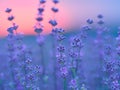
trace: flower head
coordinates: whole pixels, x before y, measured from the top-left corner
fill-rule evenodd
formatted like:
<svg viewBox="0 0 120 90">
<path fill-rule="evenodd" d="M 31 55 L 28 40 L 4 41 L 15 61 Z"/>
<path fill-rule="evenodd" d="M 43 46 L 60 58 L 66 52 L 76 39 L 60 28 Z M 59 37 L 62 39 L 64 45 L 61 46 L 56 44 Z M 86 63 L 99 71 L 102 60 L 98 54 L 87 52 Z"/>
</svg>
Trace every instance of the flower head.
<svg viewBox="0 0 120 90">
<path fill-rule="evenodd" d="M 51 10 L 56 13 L 57 11 L 58 13 L 59 9 L 55 7 L 54 6 Z"/>
<path fill-rule="evenodd" d="M 58 35 L 57 38 L 58 41 L 61 41 L 65 39 L 65 36 L 63 35 Z"/>
<path fill-rule="evenodd" d="M 55 20 L 50 20 L 49 22 L 52 26 L 56 26 L 57 25 L 57 21 Z"/>
<path fill-rule="evenodd" d="M 41 5 L 42 4 L 46 3 L 46 0 L 40 0 Z"/>
<path fill-rule="evenodd" d="M 100 25 L 103 25 L 104 23 L 104 21 L 103 20 L 99 20 L 97 23 Z"/>
<path fill-rule="evenodd" d="M 60 52 L 64 52 L 65 51 L 65 47 L 61 45 L 60 44 L 57 48 L 58 51 Z"/>
<path fill-rule="evenodd" d="M 103 17 L 102 13 L 101 15 L 100 13 L 97 17 L 100 19 L 104 18 Z"/>
<path fill-rule="evenodd" d="M 36 65 L 35 68 L 35 73 L 40 74 L 42 74 L 42 67 L 38 65 Z"/>
<path fill-rule="evenodd" d="M 25 62 L 27 64 L 28 64 L 32 63 L 32 59 L 29 57 L 28 56 Z"/>
<path fill-rule="evenodd" d="M 77 80 L 76 79 L 72 79 L 70 82 L 70 88 L 75 89 L 76 89 L 78 85 L 77 84 Z"/>
<path fill-rule="evenodd" d="M 12 10 L 13 9 L 7 8 L 5 11 L 6 13 L 10 13 Z"/>
<path fill-rule="evenodd" d="M 74 52 L 70 52 L 69 55 L 71 58 L 76 58 L 78 55 L 78 53 Z"/>
<path fill-rule="evenodd" d="M 36 33 L 40 33 L 44 30 L 41 28 L 35 28 L 34 32 L 35 31 Z"/>
<path fill-rule="evenodd" d="M 68 70 L 67 67 L 61 67 L 60 69 L 61 75 L 64 79 L 68 74 Z"/>
<path fill-rule="evenodd" d="M 39 22 L 43 20 L 43 17 L 38 17 L 35 19 Z"/>
<path fill-rule="evenodd" d="M 12 27 L 10 27 L 6 30 L 10 33 L 13 33 L 14 32 L 14 28 Z"/>
<path fill-rule="evenodd" d="M 10 21 L 12 21 L 14 18 L 14 16 L 9 16 L 8 19 Z"/>
<path fill-rule="evenodd" d="M 93 20 L 92 19 L 88 19 L 87 22 L 89 24 L 93 24 Z"/>
<path fill-rule="evenodd" d="M 13 26 L 14 30 L 17 30 L 19 26 L 17 25 L 15 25 Z"/>
<path fill-rule="evenodd" d="M 38 8 L 38 10 L 40 14 L 44 12 L 44 8 Z"/>
<path fill-rule="evenodd" d="M 54 0 L 52 1 L 56 4 L 59 3 L 59 0 Z"/>
</svg>

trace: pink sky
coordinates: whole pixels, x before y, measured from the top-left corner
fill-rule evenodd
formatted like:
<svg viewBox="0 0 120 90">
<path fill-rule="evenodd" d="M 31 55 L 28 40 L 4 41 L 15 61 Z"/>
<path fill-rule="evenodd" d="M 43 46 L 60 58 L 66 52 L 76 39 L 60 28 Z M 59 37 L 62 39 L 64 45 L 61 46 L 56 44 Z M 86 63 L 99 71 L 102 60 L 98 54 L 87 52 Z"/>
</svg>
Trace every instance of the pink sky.
<svg viewBox="0 0 120 90">
<path fill-rule="evenodd" d="M 58 25 L 59 27 L 63 27 L 65 30 L 69 30 L 74 26 L 80 26 L 85 23 L 86 19 L 90 18 L 94 18 L 96 21 L 95 17 L 96 19 L 97 14 L 102 14 L 106 17 L 105 18 L 106 23 L 110 23 L 111 22 L 115 23 L 119 23 L 120 17 L 120 10 L 118 10 L 120 7 L 120 1 L 106 0 L 60 0 L 60 2 L 58 5 L 60 11 L 56 16 L 58 21 Z M 19 25 L 19 29 L 18 30 L 19 32 L 23 32 L 25 34 L 35 34 L 33 28 L 36 22 L 35 20 L 37 13 L 38 4 L 39 0 L 0 0 L 0 36 L 4 36 L 7 35 L 7 31 L 6 31 L 9 26 L 11 26 L 11 23 L 8 21 L 7 20 L 8 14 L 7 14 L 4 12 L 6 8 L 12 8 L 12 13 L 15 17 L 15 18 L 14 22 Z M 43 22 L 45 29 L 43 33 L 43 34 L 52 32 L 51 31 L 51 27 L 48 22 L 53 16 L 53 12 L 52 14 L 51 8 L 53 5 L 52 0 L 47 0 L 46 6 L 44 14 L 44 20 Z"/>
<path fill-rule="evenodd" d="M 4 0 L 6 1 L 2 0 L 4 1 L 0 2 L 0 36 L 2 35 L 6 35 L 7 33 L 7 27 L 11 26 L 11 22 L 7 21 L 8 14 L 4 12 L 7 7 L 12 8 L 12 13 L 15 17 L 15 18 L 14 22 L 19 25 L 18 33 L 19 32 L 23 32 L 25 34 L 35 34 L 34 32 L 34 28 L 33 28 L 36 22 L 35 17 L 36 19 L 37 13 L 38 4 L 39 0 Z M 51 8 L 54 4 L 49 0 L 50 1 L 47 1 L 45 10 L 44 15 L 44 20 L 43 22 L 45 29 L 43 33 L 43 34 L 46 33 L 50 33 L 51 29 L 51 25 L 48 24 L 50 23 L 48 23 L 51 18 L 52 20 L 53 14 L 51 10 Z M 56 13 L 56 17 L 58 21 L 58 26 L 61 27 L 65 28 L 69 25 L 68 22 L 69 24 L 69 19 L 67 18 L 69 18 L 67 14 L 67 10 L 63 9 L 62 4 L 61 2 L 59 5 L 57 5 L 60 9 L 60 11 L 57 15 Z"/>
</svg>

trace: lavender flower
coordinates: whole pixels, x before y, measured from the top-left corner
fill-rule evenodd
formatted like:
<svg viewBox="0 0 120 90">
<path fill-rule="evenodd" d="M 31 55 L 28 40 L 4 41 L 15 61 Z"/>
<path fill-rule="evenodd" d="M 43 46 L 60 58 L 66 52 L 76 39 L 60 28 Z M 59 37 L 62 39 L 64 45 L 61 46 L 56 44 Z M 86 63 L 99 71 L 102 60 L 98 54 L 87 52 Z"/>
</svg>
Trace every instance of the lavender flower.
<svg viewBox="0 0 120 90">
<path fill-rule="evenodd" d="M 65 51 L 65 47 L 61 45 L 59 46 L 58 46 L 57 50 L 60 52 L 64 52 Z"/>
<path fill-rule="evenodd" d="M 42 17 L 38 17 L 35 19 L 39 22 L 40 22 L 44 19 Z"/>
<path fill-rule="evenodd" d="M 57 60 L 59 64 L 61 64 L 65 63 L 66 54 L 65 56 L 65 54 L 60 54 L 60 53 L 56 55 Z"/>
<path fill-rule="evenodd" d="M 10 21 L 12 21 L 14 18 L 14 16 L 9 16 L 8 19 Z"/>
<path fill-rule="evenodd" d="M 89 24 L 93 24 L 93 20 L 92 19 L 88 19 L 87 22 Z"/>
<path fill-rule="evenodd" d="M 70 88 L 73 88 L 71 89 L 76 90 L 78 86 L 77 84 L 77 80 L 76 79 L 72 79 L 70 82 Z"/>
<path fill-rule="evenodd" d="M 59 3 L 59 0 L 54 0 L 52 1 L 56 4 Z"/>
<path fill-rule="evenodd" d="M 51 10 L 56 13 L 57 11 L 58 13 L 59 9 L 55 7 L 54 6 Z"/>
<path fill-rule="evenodd" d="M 6 30 L 10 33 L 13 33 L 14 32 L 14 28 L 12 27 L 10 27 Z"/>
<path fill-rule="evenodd" d="M 41 5 L 42 4 L 46 3 L 46 0 L 40 0 Z"/>
<path fill-rule="evenodd" d="M 10 33 L 14 33 L 14 31 L 18 29 L 18 25 L 16 25 L 14 26 L 10 27 L 6 30 Z"/>
<path fill-rule="evenodd" d="M 42 67 L 38 65 L 36 65 L 35 69 L 35 73 L 38 73 L 36 74 L 41 75 L 43 71 L 42 72 Z"/>
<path fill-rule="evenodd" d="M 61 76 L 64 78 L 66 78 L 68 74 L 68 70 L 67 67 L 62 67 L 60 68 Z"/>
<path fill-rule="evenodd" d="M 104 21 L 103 20 L 99 20 L 97 23 L 100 25 L 103 25 L 104 23 Z"/>
<path fill-rule="evenodd" d="M 100 13 L 97 17 L 100 19 L 102 19 L 104 16 L 101 14 Z"/>
<path fill-rule="evenodd" d="M 12 26 L 7 29 L 8 33 L 8 38 L 7 36 L 8 44 L 8 50 L 9 54 L 8 52 L 9 62 L 9 66 L 11 70 L 10 73 L 11 71 L 11 76 L 14 83 L 13 87 L 15 88 L 13 89 L 17 89 L 21 87 L 20 78 L 20 73 L 19 69 L 17 65 L 18 65 L 17 60 L 18 62 L 18 53 L 16 45 L 17 47 L 17 39 L 16 41 L 17 32 L 15 35 L 14 31 L 16 31 L 18 27 L 19 26 L 14 23 L 11 24 L 14 26 Z M 9 21 L 12 21 L 14 18 L 14 16 L 10 15 L 8 18 Z M 6 12 L 9 13 L 13 10 L 12 9 L 8 9 L 7 7 Z"/>
<path fill-rule="evenodd" d="M 7 8 L 5 11 L 6 13 L 10 13 L 12 10 L 13 9 Z"/>
<path fill-rule="evenodd" d="M 50 20 L 49 22 L 52 26 L 56 26 L 57 24 L 56 20 Z"/>
<path fill-rule="evenodd" d="M 41 73 L 40 68 L 41 67 L 36 67 L 35 70 L 36 71 L 38 72 L 36 76 L 37 76 L 35 82 L 40 84 L 38 85 L 36 86 L 40 88 L 37 89 L 43 88 L 44 89 L 45 89 L 45 85 L 46 85 L 44 78 L 46 74 L 45 60 L 44 57 L 44 49 L 43 51 L 44 47 L 44 36 L 41 35 L 41 34 L 44 30 L 44 26 L 42 25 L 43 17 L 43 12 L 45 11 L 44 7 L 45 9 L 45 5 L 44 5 L 46 2 L 46 0 L 40 0 L 39 8 L 37 9 L 38 11 L 38 15 L 36 19 L 37 23 L 34 28 L 35 33 L 36 31 L 37 36 L 36 40 L 40 48 L 40 54 L 41 52 L 40 57 L 41 62 L 38 62 L 42 64 L 41 68 L 42 66 L 42 73 Z M 40 85 L 42 81 L 43 85 L 44 86 L 40 87 L 42 86 Z M 41 74 L 41 75 L 40 77 L 40 72 Z M 38 81 L 41 80 L 41 82 Z"/>
<path fill-rule="evenodd" d="M 44 30 L 41 28 L 35 28 L 35 30 L 34 31 L 39 34 L 40 33 Z"/>
<path fill-rule="evenodd" d="M 40 8 L 42 7 L 38 8 L 39 14 L 42 14 L 44 12 L 44 8 Z"/>
</svg>

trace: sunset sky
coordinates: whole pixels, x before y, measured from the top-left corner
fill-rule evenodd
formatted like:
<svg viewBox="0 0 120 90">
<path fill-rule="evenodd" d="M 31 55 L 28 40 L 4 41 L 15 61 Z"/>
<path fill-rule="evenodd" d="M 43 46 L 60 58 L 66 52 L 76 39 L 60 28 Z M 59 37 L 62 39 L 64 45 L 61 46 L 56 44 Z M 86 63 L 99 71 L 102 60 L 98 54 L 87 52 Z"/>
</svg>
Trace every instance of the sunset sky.
<svg viewBox="0 0 120 90">
<path fill-rule="evenodd" d="M 60 10 L 61 11 L 57 14 L 56 15 L 59 25 L 57 26 L 62 27 L 67 30 L 68 30 L 73 27 L 78 25 L 78 26 L 85 23 L 85 20 L 88 18 L 96 18 L 97 14 L 103 14 L 105 17 L 106 23 L 120 23 L 120 0 L 59 0 L 61 1 L 58 6 Z M 8 21 L 7 20 L 8 14 L 7 14 L 4 12 L 6 8 L 12 8 L 12 13 L 15 17 L 15 18 L 14 22 L 19 25 L 19 27 L 18 31 L 27 34 L 35 34 L 33 28 L 36 22 L 35 20 L 37 13 L 37 9 L 39 0 L 0 0 L 0 36 L 6 35 L 7 33 L 6 29 L 12 24 Z M 44 20 L 43 22 L 45 29 L 43 33 L 43 34 L 50 33 L 51 29 L 51 27 L 48 23 L 49 20 L 52 19 L 53 15 L 52 11 L 51 13 L 51 8 L 53 5 L 52 0 L 47 0 L 46 6 L 44 14 Z"/>
</svg>

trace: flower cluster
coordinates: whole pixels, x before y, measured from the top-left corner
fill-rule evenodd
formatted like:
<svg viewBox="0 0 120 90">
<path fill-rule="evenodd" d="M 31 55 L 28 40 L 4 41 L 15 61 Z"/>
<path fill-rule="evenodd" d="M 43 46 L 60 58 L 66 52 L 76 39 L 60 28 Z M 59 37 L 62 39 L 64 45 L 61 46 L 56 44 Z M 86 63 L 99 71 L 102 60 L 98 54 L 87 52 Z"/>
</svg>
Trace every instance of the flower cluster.
<svg viewBox="0 0 120 90">
<path fill-rule="evenodd" d="M 45 5 L 46 1 L 44 0 L 40 0 L 39 2 L 39 6 L 37 10 L 38 10 L 38 14 L 36 20 L 37 22 L 35 26 L 34 27 L 34 31 L 39 35 L 41 33 L 42 33 L 44 27 L 43 26 L 41 22 L 43 21 L 43 14 L 45 7 Z"/>
</svg>

